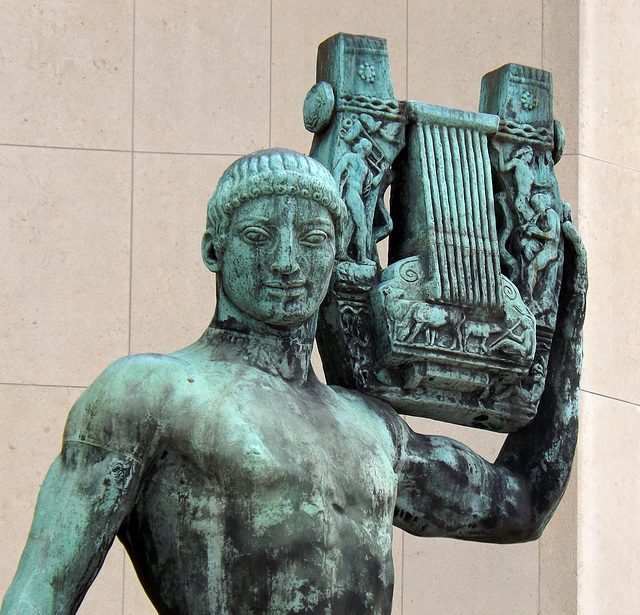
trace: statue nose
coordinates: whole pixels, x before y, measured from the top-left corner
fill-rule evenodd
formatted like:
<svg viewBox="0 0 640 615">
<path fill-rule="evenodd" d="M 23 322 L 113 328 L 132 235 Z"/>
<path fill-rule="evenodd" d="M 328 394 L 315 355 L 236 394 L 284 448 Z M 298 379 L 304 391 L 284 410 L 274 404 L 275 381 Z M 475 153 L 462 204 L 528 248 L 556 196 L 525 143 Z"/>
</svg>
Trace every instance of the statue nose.
<svg viewBox="0 0 640 615">
<path fill-rule="evenodd" d="M 281 239 L 278 243 L 274 256 L 274 259 L 270 267 L 272 272 L 289 275 L 298 271 L 299 267 L 295 254 L 292 237 L 287 237 Z"/>
</svg>

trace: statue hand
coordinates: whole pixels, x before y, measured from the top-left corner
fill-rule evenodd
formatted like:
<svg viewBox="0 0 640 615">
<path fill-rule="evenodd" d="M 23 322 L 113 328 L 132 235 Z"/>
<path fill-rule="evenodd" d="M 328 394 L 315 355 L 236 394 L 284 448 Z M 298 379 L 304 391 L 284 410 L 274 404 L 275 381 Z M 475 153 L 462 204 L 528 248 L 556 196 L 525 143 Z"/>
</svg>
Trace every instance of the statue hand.
<svg viewBox="0 0 640 615">
<path fill-rule="evenodd" d="M 586 297 L 588 285 L 586 249 L 571 219 L 570 208 L 568 217 L 565 210 L 565 221 L 562 225 L 562 229 L 565 239 L 565 262 L 561 295 L 561 301 L 564 305 L 559 312 L 565 316 L 558 321 L 558 326 L 562 326 L 564 335 L 570 339 L 580 334 L 584 323 L 586 308 Z"/>
<path fill-rule="evenodd" d="M 552 343 L 544 389 L 535 418 L 521 430 L 509 435 L 495 463 L 510 470 L 526 479 L 535 526 L 529 538 L 538 537 L 554 511 L 565 489 L 569 476 L 577 439 L 579 382 L 582 362 L 582 329 L 585 317 L 587 282 L 587 268 L 586 251 L 568 212 L 566 210 L 562 227 L 565 257 L 556 328 Z"/>
</svg>

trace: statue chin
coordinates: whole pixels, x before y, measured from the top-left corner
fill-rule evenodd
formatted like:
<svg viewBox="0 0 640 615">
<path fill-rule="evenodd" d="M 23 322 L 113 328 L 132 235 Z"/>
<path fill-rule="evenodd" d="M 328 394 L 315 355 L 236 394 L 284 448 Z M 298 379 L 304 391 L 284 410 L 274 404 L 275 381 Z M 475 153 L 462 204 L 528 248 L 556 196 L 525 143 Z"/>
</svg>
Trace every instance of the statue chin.
<svg viewBox="0 0 640 615">
<path fill-rule="evenodd" d="M 245 301 L 240 305 L 232 300 L 225 291 L 223 285 L 219 283 L 216 313 L 213 321 L 219 326 L 238 330 L 264 333 L 279 336 L 288 336 L 292 334 L 295 336 L 306 335 L 314 336 L 319 305 L 289 305 L 284 301 L 274 309 L 265 314 L 259 312 L 254 305 L 247 307 Z"/>
</svg>

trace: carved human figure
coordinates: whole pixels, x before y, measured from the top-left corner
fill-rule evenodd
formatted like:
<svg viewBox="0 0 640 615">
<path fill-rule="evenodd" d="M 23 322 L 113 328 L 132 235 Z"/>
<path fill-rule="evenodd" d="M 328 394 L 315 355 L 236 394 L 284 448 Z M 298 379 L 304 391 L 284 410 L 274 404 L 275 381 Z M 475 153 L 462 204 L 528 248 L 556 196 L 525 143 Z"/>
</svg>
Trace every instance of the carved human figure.
<svg viewBox="0 0 640 615">
<path fill-rule="evenodd" d="M 509 329 L 502 335 L 497 338 L 487 349 L 488 354 L 502 353 L 506 355 L 523 356 L 523 347 L 534 348 L 535 340 L 535 329 L 531 328 L 523 328 L 520 322 L 515 325 L 515 326 Z M 522 329 L 521 333 L 516 332 L 518 329 Z"/>
<path fill-rule="evenodd" d="M 544 387 L 546 368 L 541 362 L 536 361 L 532 366 L 526 382 L 522 383 L 519 383 L 516 388 L 516 396 L 525 403 L 530 403 L 535 400 L 538 400 Z"/>
<path fill-rule="evenodd" d="M 575 444 L 580 340 L 584 309 L 585 277 L 583 252 L 574 228 L 566 222 L 562 229 L 576 250 L 566 261 L 565 288 L 550 360 L 550 379 L 536 418 L 527 428 L 508 437 L 494 465 L 456 441 L 414 433 L 390 406 L 357 392 L 322 384 L 313 373 L 310 360 L 318 309 L 328 287 L 347 213 L 330 174 L 314 160 L 286 150 L 266 150 L 239 159 L 224 173 L 210 202 L 202 255 L 207 267 L 218 274 L 216 313 L 209 328 L 196 343 L 170 355 L 143 354 L 117 360 L 83 393 L 70 412 L 60 452 L 41 487 L 32 528 L 14 580 L 4 599 L 1 615 L 74 613 L 96 575 L 116 535 L 124 543 L 145 589 L 159 613 L 189 615 L 220 613 L 390 613 L 393 587 L 392 524 L 417 535 L 500 542 L 530 541 L 540 534 L 565 489 Z"/>
<path fill-rule="evenodd" d="M 543 277 L 552 277 L 557 271 L 548 271 L 552 263 L 556 262 L 560 259 L 561 218 L 555 207 L 557 196 L 554 190 L 555 182 L 553 171 L 553 160 L 550 152 L 535 150 L 527 143 L 514 149 L 508 162 L 500 164 L 501 172 L 513 172 L 515 193 L 513 199 L 516 218 L 513 222 L 513 257 L 517 260 L 523 298 L 534 309 L 544 311 L 548 306 L 537 306 L 537 301 L 546 299 L 536 292 L 536 286 Z M 502 145 L 496 145 L 500 161 L 505 154 Z"/>
<path fill-rule="evenodd" d="M 333 170 L 333 176 L 341 190 L 341 194 L 348 209 L 354 226 L 352 243 L 355 254 L 355 260 L 360 263 L 375 263 L 369 258 L 371 233 L 373 222 L 374 206 L 367 197 L 367 193 L 382 176 L 373 177 L 367 163 L 367 158 L 372 152 L 372 142 L 365 138 L 361 138 L 353 146 L 351 151 L 347 151 L 338 159 Z M 366 184 L 371 181 L 371 185 Z"/>
<path fill-rule="evenodd" d="M 534 291 L 538 280 L 544 271 L 552 262 L 557 261 L 560 255 L 559 246 L 561 231 L 561 224 L 559 216 L 545 195 L 540 194 L 533 197 L 531 203 L 536 215 L 535 223 L 531 224 L 528 232 L 531 237 L 539 242 L 539 248 L 531 259 L 525 271 L 525 283 L 530 295 L 535 296 Z"/>
<path fill-rule="evenodd" d="M 530 201 L 534 213 L 531 218 L 514 229 L 514 244 L 518 247 L 517 255 L 520 265 L 520 276 L 522 281 L 524 298 L 532 305 L 536 299 L 536 286 L 539 280 L 543 278 L 548 267 L 560 257 L 559 245 L 561 233 L 561 222 L 559 216 L 551 204 L 547 194 L 536 194 Z"/>
<path fill-rule="evenodd" d="M 509 161 L 503 164 L 502 169 L 505 172 L 513 171 L 516 190 L 515 207 L 521 222 L 530 219 L 532 212 L 530 203 L 535 177 L 532 167 L 534 156 L 533 148 L 529 145 L 525 144 L 514 151 Z M 502 154 L 502 148 L 499 153 Z"/>
<path fill-rule="evenodd" d="M 349 115 L 344 117 L 340 125 L 339 134 L 344 142 L 350 145 L 357 139 L 359 138 L 363 131 L 363 125 L 359 118 L 355 115 Z"/>
</svg>

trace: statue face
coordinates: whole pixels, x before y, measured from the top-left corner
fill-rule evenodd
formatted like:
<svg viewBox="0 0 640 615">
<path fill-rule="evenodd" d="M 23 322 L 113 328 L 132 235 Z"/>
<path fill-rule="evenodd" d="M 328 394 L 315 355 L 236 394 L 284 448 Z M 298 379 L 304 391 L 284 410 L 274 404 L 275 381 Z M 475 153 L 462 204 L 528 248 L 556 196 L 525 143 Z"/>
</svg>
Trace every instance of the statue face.
<svg viewBox="0 0 640 615">
<path fill-rule="evenodd" d="M 260 321 L 273 326 L 287 326 L 301 324 L 315 314 L 327 291 L 335 256 L 335 230 L 331 216 L 322 205 L 304 198 L 276 195 L 258 198 L 242 205 L 234 211 L 224 247 L 219 257 L 221 281 L 226 297 L 241 311 Z"/>
</svg>

